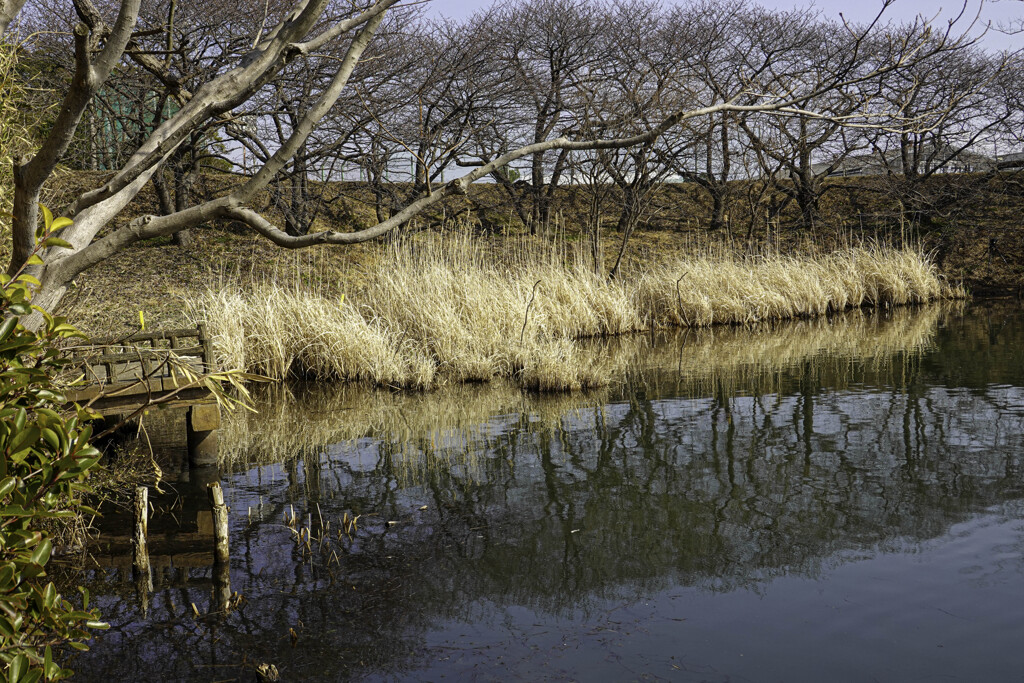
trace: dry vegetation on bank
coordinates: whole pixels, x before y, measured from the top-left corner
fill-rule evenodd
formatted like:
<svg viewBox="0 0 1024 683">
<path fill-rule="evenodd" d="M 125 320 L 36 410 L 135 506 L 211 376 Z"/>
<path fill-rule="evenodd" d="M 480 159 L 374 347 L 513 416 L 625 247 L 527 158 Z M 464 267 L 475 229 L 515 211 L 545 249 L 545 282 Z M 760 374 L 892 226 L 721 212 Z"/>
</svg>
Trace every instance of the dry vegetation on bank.
<svg viewBox="0 0 1024 683">
<path fill-rule="evenodd" d="M 447 383 L 507 378 L 535 390 L 571 390 L 606 385 L 615 373 L 605 356 L 585 351 L 576 340 L 667 328 L 751 323 L 813 316 L 865 306 L 898 306 L 963 295 L 960 289 L 945 285 L 933 265 L 915 249 L 852 247 L 826 254 L 740 256 L 723 251 L 706 251 L 700 256 L 661 257 L 614 280 L 596 274 L 579 249 L 567 254 L 562 241 L 541 250 L 522 240 L 496 258 L 463 232 L 444 236 L 428 233 L 383 247 L 384 253 L 362 272 L 335 284 L 331 280 L 308 284 L 253 280 L 245 285 L 224 281 L 190 304 L 191 319 L 206 322 L 215 340 L 215 352 L 222 365 L 277 378 L 298 377 L 322 380 L 362 381 L 381 386 L 424 388 Z"/>
</svg>

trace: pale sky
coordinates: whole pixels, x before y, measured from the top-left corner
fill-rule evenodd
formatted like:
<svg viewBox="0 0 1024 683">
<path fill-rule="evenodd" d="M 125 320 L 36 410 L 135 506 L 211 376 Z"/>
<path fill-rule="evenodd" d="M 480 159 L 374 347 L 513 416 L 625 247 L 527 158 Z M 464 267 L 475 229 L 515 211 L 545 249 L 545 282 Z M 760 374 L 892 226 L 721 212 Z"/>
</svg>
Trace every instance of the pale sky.
<svg viewBox="0 0 1024 683">
<path fill-rule="evenodd" d="M 893 21 L 909 21 L 920 15 L 943 22 L 961 11 L 963 0 L 897 0 L 884 15 Z M 840 12 L 851 22 L 864 22 L 873 19 L 881 7 L 881 0 L 817 0 L 812 4 L 825 15 L 837 18 Z M 1024 3 L 1019 0 L 986 0 L 981 6 L 980 23 L 987 22 L 999 23 L 1024 16 Z M 433 12 L 455 18 L 467 16 L 477 9 L 488 6 L 492 0 L 431 0 L 429 6 Z M 991 31 L 985 38 L 985 44 L 997 49 L 1014 49 L 1024 46 L 1024 35 L 1008 36 Z M 807 6 L 813 3 L 797 0 L 753 0 L 763 6 L 771 8 L 788 9 Z M 979 0 L 969 0 L 969 7 L 964 18 L 971 19 L 978 12 Z"/>
</svg>

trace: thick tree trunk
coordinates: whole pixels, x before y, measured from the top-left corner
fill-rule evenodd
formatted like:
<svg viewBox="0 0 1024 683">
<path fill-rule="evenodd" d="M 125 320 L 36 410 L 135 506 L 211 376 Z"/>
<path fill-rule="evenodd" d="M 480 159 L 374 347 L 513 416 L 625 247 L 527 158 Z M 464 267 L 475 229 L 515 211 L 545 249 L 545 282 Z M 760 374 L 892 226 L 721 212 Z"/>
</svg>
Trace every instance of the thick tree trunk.
<svg viewBox="0 0 1024 683">
<path fill-rule="evenodd" d="M 153 184 L 156 191 L 160 213 L 164 216 L 169 216 L 188 207 L 189 191 L 180 178 L 180 171 L 176 168 L 173 172 L 174 176 L 174 191 L 172 196 L 171 189 L 168 185 L 166 176 L 162 170 L 153 176 Z M 172 235 L 172 244 L 185 247 L 190 247 L 192 242 L 189 230 L 183 230 Z"/>
<path fill-rule="evenodd" d="M 710 227 L 711 231 L 716 231 L 721 229 L 725 224 L 725 203 L 723 193 L 720 189 L 713 188 L 709 189 L 712 199 L 711 222 Z"/>
<path fill-rule="evenodd" d="M 14 194 L 12 232 L 12 256 L 6 273 L 12 276 L 21 269 L 35 247 L 35 232 L 39 219 L 39 205 L 41 194 L 41 184 L 32 182 L 26 173 L 26 165 L 23 161 L 14 165 Z"/>
<path fill-rule="evenodd" d="M 188 168 L 177 167 L 174 174 L 175 184 L 175 212 L 185 211 L 191 204 L 193 188 L 198 176 L 195 160 L 195 154 L 194 150 L 188 156 L 190 163 Z M 190 249 L 194 242 L 191 229 L 184 229 L 172 234 L 172 244 Z"/>
<path fill-rule="evenodd" d="M 801 226 L 807 229 L 813 229 L 816 223 L 819 211 L 819 195 L 813 187 L 802 186 L 798 189 L 796 198 L 801 214 Z"/>
<path fill-rule="evenodd" d="M 163 169 L 154 175 L 152 180 L 158 201 L 158 207 L 161 214 L 165 216 L 173 214 L 174 208 L 174 202 Z"/>
<path fill-rule="evenodd" d="M 191 229 L 186 229 L 173 234 L 171 240 L 172 244 L 187 249 L 191 249 L 194 244 L 194 240 Z"/>
<path fill-rule="evenodd" d="M 530 191 L 532 203 L 530 218 L 530 234 L 535 236 L 540 234 L 544 231 L 549 215 L 547 200 L 544 190 L 543 170 L 539 161 L 535 159 L 532 171 Z"/>
</svg>

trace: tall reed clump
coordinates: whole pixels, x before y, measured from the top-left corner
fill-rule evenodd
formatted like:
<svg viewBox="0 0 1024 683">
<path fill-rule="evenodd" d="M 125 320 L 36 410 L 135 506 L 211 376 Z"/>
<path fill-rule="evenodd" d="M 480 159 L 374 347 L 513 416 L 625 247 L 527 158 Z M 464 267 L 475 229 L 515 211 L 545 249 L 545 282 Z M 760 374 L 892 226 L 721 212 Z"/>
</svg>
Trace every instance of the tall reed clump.
<svg viewBox="0 0 1024 683">
<path fill-rule="evenodd" d="M 199 317 L 210 321 L 219 365 L 225 368 L 243 368 L 273 378 L 300 376 L 318 380 L 342 379 L 406 387 L 426 387 L 433 383 L 437 365 L 417 344 L 395 332 L 382 320 L 341 301 L 302 291 L 295 287 L 276 287 L 264 284 L 244 290 L 230 286 L 208 293 L 200 303 Z"/>
<path fill-rule="evenodd" d="M 348 293 L 296 285 L 283 287 L 269 283 L 221 287 L 192 304 L 192 317 L 206 322 L 214 336 L 216 352 L 222 365 L 279 378 L 290 376 L 338 380 L 357 380 L 400 387 L 426 387 L 445 382 L 486 381 L 496 377 L 511 377 L 525 387 L 540 390 L 576 389 L 605 385 L 620 368 L 608 357 L 583 351 L 577 339 L 672 327 L 749 323 L 819 315 L 867 305 L 884 306 L 926 302 L 959 294 L 942 283 L 931 263 L 917 251 L 880 247 L 852 248 L 826 255 L 745 257 L 710 253 L 647 264 L 634 275 L 611 280 L 594 272 L 581 254 L 565 253 L 563 243 L 545 249 L 528 242 L 511 242 L 499 256 L 488 252 L 464 233 L 403 238 L 388 245 L 374 267 L 360 277 L 361 285 Z"/>
<path fill-rule="evenodd" d="M 702 258 L 685 258 L 655 266 L 639 277 L 635 287 L 636 305 L 647 327 L 704 326 L 714 324 L 739 324 L 813 316 L 867 306 L 900 306 L 963 296 L 963 292 L 944 283 L 931 263 L 916 250 L 879 247 L 859 247 L 815 256 L 786 256 L 778 255 L 734 257 L 729 255 L 709 255 Z"/>
</svg>

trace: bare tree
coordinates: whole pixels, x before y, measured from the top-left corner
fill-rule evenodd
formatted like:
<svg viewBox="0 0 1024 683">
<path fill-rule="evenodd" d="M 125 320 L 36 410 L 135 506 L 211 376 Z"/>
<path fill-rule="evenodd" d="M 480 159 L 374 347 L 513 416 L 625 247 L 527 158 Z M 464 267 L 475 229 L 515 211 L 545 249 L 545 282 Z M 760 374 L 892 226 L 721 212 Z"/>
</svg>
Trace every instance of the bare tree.
<svg viewBox="0 0 1024 683">
<path fill-rule="evenodd" d="M 496 70 L 491 47 L 484 39 L 493 21 L 493 12 L 482 12 L 461 23 L 450 21 L 430 21 L 411 26 L 405 21 L 394 58 L 408 61 L 395 70 L 396 77 L 386 91 L 387 103 L 364 102 L 363 107 L 374 120 L 366 131 L 371 144 L 391 151 L 388 167 L 391 175 L 408 182 L 382 182 L 379 175 L 374 177 L 374 193 L 390 197 L 388 216 L 416 196 L 430 193 L 444 182 L 446 172 L 454 175 L 454 168 L 468 155 L 475 157 L 472 146 L 479 133 L 494 122 L 508 90 L 501 68 Z"/>
<path fill-rule="evenodd" d="M 271 204 L 283 219 L 285 232 L 295 237 L 308 234 L 319 216 L 336 219 L 347 212 L 346 195 L 334 191 L 329 182 L 343 178 L 346 170 L 357 166 L 376 194 L 377 219 L 384 221 L 397 200 L 387 173 L 400 147 L 387 133 L 406 101 L 401 82 L 422 56 L 403 47 L 409 31 L 416 32 L 416 23 L 412 20 L 399 27 L 393 21 L 384 23 L 364 55 L 364 64 L 353 73 L 349 86 L 269 184 Z M 337 61 L 345 56 L 336 49 L 327 49 L 302 61 L 290 64 L 263 94 L 248 104 L 249 126 L 242 130 L 231 130 L 230 135 L 247 149 L 249 157 L 257 167 L 268 162 L 302 122 L 304 113 L 314 104 L 333 77 Z M 340 215 L 335 209 L 338 204 L 344 208 Z"/>
<path fill-rule="evenodd" d="M 694 14 L 677 7 L 665 20 L 675 35 L 690 35 L 692 53 L 686 79 L 677 86 L 685 92 L 694 92 L 704 100 L 727 101 L 738 96 L 745 90 L 747 74 L 763 71 L 771 60 L 792 49 L 785 41 L 790 32 L 776 36 L 772 46 L 779 52 L 763 55 L 760 64 L 751 58 L 749 27 L 753 25 L 743 21 L 749 7 L 741 2 L 704 2 Z M 683 180 L 694 183 L 711 199 L 710 229 L 716 230 L 726 225 L 726 213 L 730 195 L 734 190 L 734 158 L 741 140 L 737 132 L 739 125 L 736 117 L 729 112 L 692 121 L 688 127 L 678 129 L 668 139 L 675 153 L 665 159 L 673 174 Z M 806 22 L 810 16 L 804 15 L 799 18 Z"/>
<path fill-rule="evenodd" d="M 494 117 L 485 137 L 482 132 L 477 134 L 478 158 L 474 164 L 486 164 L 518 147 L 542 143 L 555 135 L 573 135 L 578 132 L 577 109 L 573 100 L 574 87 L 588 78 L 590 69 L 598 63 L 598 49 L 604 23 L 599 21 L 604 9 L 588 0 L 530 0 L 524 3 L 507 0 L 498 6 L 490 16 L 491 31 L 487 38 L 496 65 L 514 87 L 502 93 L 503 110 Z M 551 220 L 554 198 L 568 168 L 569 154 L 567 148 L 537 148 L 528 156 L 529 164 L 523 175 L 525 182 L 516 185 L 504 172 L 492 177 L 504 187 L 519 216 L 534 234 L 547 228 Z"/>
<path fill-rule="evenodd" d="M 643 0 L 617 2 L 609 11 L 604 21 L 610 28 L 602 33 L 598 59 L 589 71 L 589 78 L 575 85 L 582 114 L 580 127 L 587 136 L 626 136 L 644 132 L 675 110 L 696 106 L 700 99 L 694 92 L 691 63 L 698 40 L 697 13 L 687 13 L 688 21 L 669 21 L 657 4 Z M 609 275 L 614 278 L 619 272 L 629 239 L 638 224 L 653 207 L 655 192 L 673 168 L 670 162 L 685 151 L 676 136 L 655 138 L 631 147 L 596 151 L 596 156 L 605 180 L 618 190 L 613 196 L 619 209 L 615 228 L 620 236 L 620 246 Z"/>
<path fill-rule="evenodd" d="M 1024 14 L 999 23 L 991 27 L 1000 32 L 1010 35 L 1024 33 Z M 1011 5 L 1015 3 L 1024 4 L 1024 0 L 992 0 L 996 3 L 1007 3 Z"/>
<path fill-rule="evenodd" d="M 947 210 L 964 200 L 964 194 L 985 181 L 980 175 L 952 185 L 932 181 L 938 175 L 953 172 L 983 172 L 993 170 L 1000 143 L 1007 145 L 1022 124 L 1021 112 L 1014 106 L 1012 68 L 1015 64 L 1007 55 L 988 55 L 973 45 L 964 45 L 960 49 L 943 53 L 930 60 L 916 64 L 886 81 L 885 97 L 890 106 L 903 112 L 904 117 L 898 125 L 876 137 L 872 155 L 864 161 L 881 174 L 882 191 L 896 199 L 905 213 L 914 221 L 929 225 Z"/>
<path fill-rule="evenodd" d="M 814 113 L 798 113 L 781 117 L 748 117 L 741 119 L 740 124 L 756 154 L 781 166 L 789 181 L 779 185 L 779 189 L 799 206 L 801 225 L 812 228 L 818 216 L 820 199 L 832 186 L 825 181 L 843 162 L 846 157 L 868 146 L 862 135 L 864 128 L 849 126 L 851 117 L 863 116 L 865 103 L 874 101 L 882 78 L 865 78 L 849 89 L 833 89 L 806 103 L 806 108 Z M 808 70 L 812 73 L 828 73 L 838 65 L 855 73 L 872 73 L 877 71 L 876 53 L 873 39 L 866 44 L 846 25 L 807 21 L 805 11 L 790 14 L 802 18 L 798 31 L 792 33 L 792 60 L 784 59 L 782 69 Z M 776 35 L 793 25 L 793 19 L 786 18 L 780 26 L 778 17 L 758 21 L 757 34 L 752 42 L 754 51 L 772 53 L 776 48 Z M 881 114 L 877 121 L 867 123 L 883 123 Z"/>
</svg>

